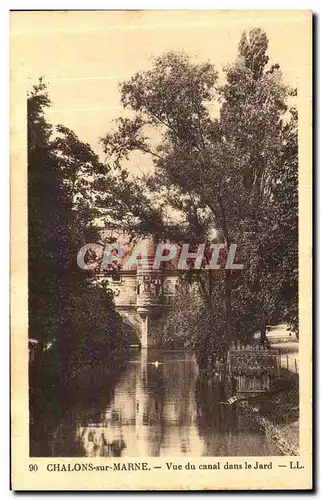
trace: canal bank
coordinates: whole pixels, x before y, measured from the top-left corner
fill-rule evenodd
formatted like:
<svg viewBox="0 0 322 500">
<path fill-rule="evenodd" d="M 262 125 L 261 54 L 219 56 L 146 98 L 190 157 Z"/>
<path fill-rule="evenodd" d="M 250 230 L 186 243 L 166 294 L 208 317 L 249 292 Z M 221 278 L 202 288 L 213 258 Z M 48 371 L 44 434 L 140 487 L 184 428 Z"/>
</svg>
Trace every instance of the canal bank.
<svg viewBox="0 0 322 500">
<path fill-rule="evenodd" d="M 282 372 L 282 378 L 276 382 L 275 390 L 272 394 L 258 396 L 238 403 L 244 414 L 251 418 L 257 428 L 264 431 L 269 441 L 276 446 L 280 454 L 295 456 L 299 454 L 299 382 L 297 374 L 286 373 L 286 370 Z"/>
</svg>

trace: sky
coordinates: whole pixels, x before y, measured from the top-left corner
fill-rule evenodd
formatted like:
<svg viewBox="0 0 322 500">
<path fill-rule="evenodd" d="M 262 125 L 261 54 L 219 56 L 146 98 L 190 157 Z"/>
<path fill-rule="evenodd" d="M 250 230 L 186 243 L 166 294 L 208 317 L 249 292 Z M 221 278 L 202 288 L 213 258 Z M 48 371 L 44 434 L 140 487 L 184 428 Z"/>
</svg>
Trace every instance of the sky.
<svg viewBox="0 0 322 500">
<path fill-rule="evenodd" d="M 135 72 L 149 68 L 153 58 L 170 50 L 184 51 L 197 61 L 210 61 L 219 69 L 235 60 L 239 40 L 244 29 L 259 27 L 264 29 L 269 39 L 268 53 L 272 64 L 276 62 L 280 64 L 286 83 L 296 87 L 300 70 L 297 61 L 306 59 L 299 56 L 308 49 L 302 42 L 301 34 L 309 22 L 306 11 L 270 11 L 131 11 L 125 12 L 115 11 L 59 12 L 11 12 L 11 92 L 25 92 L 43 76 L 48 85 L 52 106 L 48 113 L 49 121 L 55 125 L 62 124 L 74 130 L 81 140 L 88 142 L 103 159 L 102 148 L 98 141 L 113 127 L 112 121 L 123 113 L 119 97 L 118 83 L 130 78 Z M 139 156 L 133 157 L 131 169 L 147 169 L 147 160 Z"/>
</svg>

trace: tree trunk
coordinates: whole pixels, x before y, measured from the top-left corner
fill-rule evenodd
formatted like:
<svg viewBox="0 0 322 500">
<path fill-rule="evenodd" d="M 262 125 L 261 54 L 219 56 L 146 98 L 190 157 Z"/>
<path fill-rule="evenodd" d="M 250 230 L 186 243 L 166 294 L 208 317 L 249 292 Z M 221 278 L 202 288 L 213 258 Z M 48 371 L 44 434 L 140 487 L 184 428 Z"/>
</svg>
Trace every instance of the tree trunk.
<svg viewBox="0 0 322 500">
<path fill-rule="evenodd" d="M 232 277 L 231 270 L 225 270 L 225 288 L 224 297 L 226 313 L 227 338 L 229 345 L 236 341 L 236 337 L 233 332 L 232 319 Z M 227 254 L 228 255 L 230 243 L 230 238 L 228 230 L 226 225 L 225 218 L 224 208 L 220 199 L 222 215 L 222 228 L 224 236 Z"/>
<path fill-rule="evenodd" d="M 265 315 L 262 315 L 260 325 L 260 341 L 261 345 L 265 345 L 267 343 L 266 332 L 266 322 Z"/>
<path fill-rule="evenodd" d="M 234 341 L 236 341 L 236 338 L 233 331 L 232 322 L 232 305 L 231 301 L 232 295 L 232 277 L 230 271 L 227 271 L 230 273 L 225 275 L 225 292 L 224 297 L 226 313 L 227 336 L 227 339 L 229 344 Z"/>
</svg>

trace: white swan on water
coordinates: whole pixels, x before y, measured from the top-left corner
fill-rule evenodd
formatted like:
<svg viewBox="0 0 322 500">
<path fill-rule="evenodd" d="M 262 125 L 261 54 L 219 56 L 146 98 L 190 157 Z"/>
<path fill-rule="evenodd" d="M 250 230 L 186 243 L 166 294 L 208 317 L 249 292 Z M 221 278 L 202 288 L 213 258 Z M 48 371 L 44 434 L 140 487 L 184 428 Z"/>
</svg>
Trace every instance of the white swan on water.
<svg viewBox="0 0 322 500">
<path fill-rule="evenodd" d="M 159 362 L 159 361 L 153 361 L 155 362 L 150 362 L 147 364 L 154 365 L 157 369 L 157 367 L 162 364 L 164 364 Z"/>
</svg>

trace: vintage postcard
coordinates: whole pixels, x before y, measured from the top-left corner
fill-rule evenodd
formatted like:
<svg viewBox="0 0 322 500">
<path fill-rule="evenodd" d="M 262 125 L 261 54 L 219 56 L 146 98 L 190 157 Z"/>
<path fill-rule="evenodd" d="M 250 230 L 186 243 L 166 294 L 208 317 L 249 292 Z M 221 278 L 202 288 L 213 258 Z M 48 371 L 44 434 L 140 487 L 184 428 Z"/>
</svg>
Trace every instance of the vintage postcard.
<svg viewBox="0 0 322 500">
<path fill-rule="evenodd" d="M 312 13 L 308 11 L 15 11 L 11 13 L 11 391 L 12 490 L 279 490 L 312 488 L 312 280 L 311 272 L 312 186 L 311 112 L 312 60 Z"/>
</svg>

